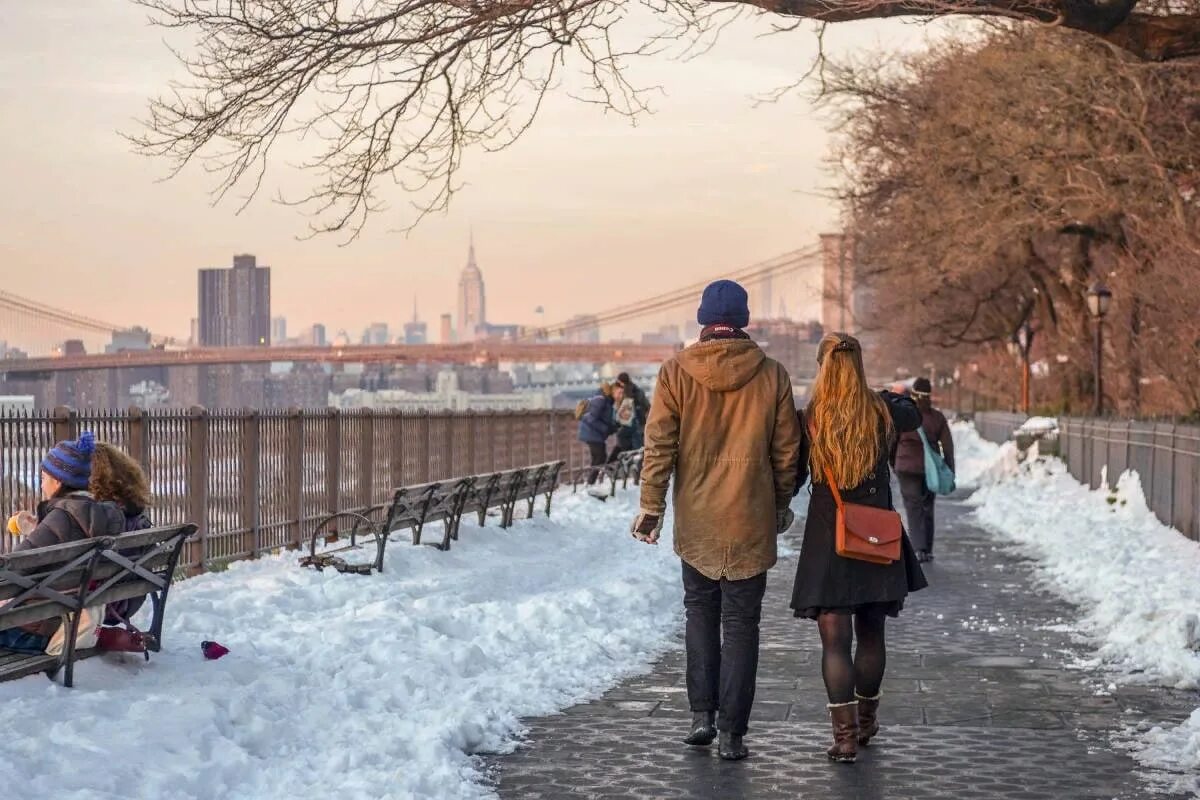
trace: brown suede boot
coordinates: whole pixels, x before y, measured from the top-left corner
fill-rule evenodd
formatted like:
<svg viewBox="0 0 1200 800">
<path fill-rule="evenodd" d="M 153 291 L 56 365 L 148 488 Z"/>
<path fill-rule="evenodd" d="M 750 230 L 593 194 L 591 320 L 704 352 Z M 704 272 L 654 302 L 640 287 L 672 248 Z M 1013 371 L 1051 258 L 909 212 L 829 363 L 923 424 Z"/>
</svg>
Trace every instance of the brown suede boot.
<svg viewBox="0 0 1200 800">
<path fill-rule="evenodd" d="M 841 763 L 854 763 L 856 759 L 859 732 L 858 717 L 858 702 L 827 705 L 831 716 L 834 735 L 834 745 L 827 751 L 827 755 L 831 760 Z"/>
<path fill-rule="evenodd" d="M 856 693 L 858 704 L 858 718 L 859 724 L 858 745 L 867 746 L 871 740 L 879 733 L 879 726 L 877 714 L 882 692 L 873 697 L 865 697 Z"/>
</svg>

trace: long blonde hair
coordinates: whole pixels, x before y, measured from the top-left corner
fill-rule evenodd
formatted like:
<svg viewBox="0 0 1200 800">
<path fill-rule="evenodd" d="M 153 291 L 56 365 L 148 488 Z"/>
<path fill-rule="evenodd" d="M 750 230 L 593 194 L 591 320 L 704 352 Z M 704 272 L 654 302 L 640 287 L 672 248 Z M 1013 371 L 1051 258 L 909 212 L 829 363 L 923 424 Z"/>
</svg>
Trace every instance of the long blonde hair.
<svg viewBox="0 0 1200 800">
<path fill-rule="evenodd" d="M 861 345 L 854 337 L 844 333 L 830 333 L 823 338 L 818 348 L 819 370 L 814 382 L 806 416 L 812 435 L 810 458 L 814 482 L 825 482 L 824 469 L 828 467 L 839 487 L 851 488 L 859 485 L 875 466 L 880 455 L 880 427 L 882 422 L 888 441 L 893 433 L 891 418 L 883 399 L 868 386 L 863 364 Z"/>
</svg>

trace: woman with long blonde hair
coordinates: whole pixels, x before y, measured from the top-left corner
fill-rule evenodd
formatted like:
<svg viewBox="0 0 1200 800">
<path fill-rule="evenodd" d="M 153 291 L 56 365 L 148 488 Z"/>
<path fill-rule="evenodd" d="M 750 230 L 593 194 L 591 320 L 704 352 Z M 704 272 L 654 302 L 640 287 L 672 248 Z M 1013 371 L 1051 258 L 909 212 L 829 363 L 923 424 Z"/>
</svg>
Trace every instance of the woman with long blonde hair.
<svg viewBox="0 0 1200 800">
<path fill-rule="evenodd" d="M 884 565 L 839 555 L 836 548 L 837 504 L 826 477 L 831 475 L 844 502 L 894 510 L 890 486 L 889 455 L 898 433 L 917 429 L 922 417 L 912 400 L 893 393 L 872 391 L 867 383 L 859 341 L 845 333 L 825 335 L 817 350 L 818 371 L 803 420 L 804 436 L 797 486 L 812 476 L 811 498 L 791 605 L 796 616 L 817 621 L 822 642 L 822 675 L 826 686 L 835 742 L 826 755 L 836 762 L 853 763 L 859 745 L 866 745 L 879 732 L 877 715 L 886 661 L 884 630 L 887 616 L 897 617 L 908 594 L 927 585 L 907 536 L 902 536 L 899 560 Z"/>
</svg>

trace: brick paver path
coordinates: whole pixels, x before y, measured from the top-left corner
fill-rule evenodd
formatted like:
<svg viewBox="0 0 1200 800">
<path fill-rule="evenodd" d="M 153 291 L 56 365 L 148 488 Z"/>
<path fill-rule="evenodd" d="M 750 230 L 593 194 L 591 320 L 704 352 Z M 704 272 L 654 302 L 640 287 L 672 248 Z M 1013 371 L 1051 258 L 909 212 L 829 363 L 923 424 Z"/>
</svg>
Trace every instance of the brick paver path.
<svg viewBox="0 0 1200 800">
<path fill-rule="evenodd" d="M 814 623 L 793 618 L 787 608 L 795 566 L 794 557 L 783 559 L 769 576 L 757 697 L 748 741 L 753 757 L 741 763 L 721 762 L 713 749 L 690 749 L 679 743 L 690 717 L 684 687 L 682 649 L 671 650 L 646 674 L 616 687 L 599 700 L 530 722 L 530 734 L 524 747 L 491 763 L 501 798 L 595 798 L 599 799 L 700 798 L 883 800 L 1129 800 L 1151 796 L 1129 758 L 1111 748 L 1109 733 L 1138 720 L 1181 722 L 1200 702 L 1196 693 L 1149 688 L 1122 688 L 1105 695 L 1103 675 L 1067 668 L 1080 647 L 1056 627 L 1077 614 L 1068 604 L 1033 588 L 1030 566 L 973 525 L 961 502 L 939 501 L 938 561 L 927 570 L 932 587 L 912 597 L 900 619 L 889 623 L 889 666 L 881 715 L 884 731 L 854 766 L 830 764 L 822 754 L 830 739 L 819 669 L 819 644 Z M 788 539 L 798 552 L 802 521 Z"/>
</svg>

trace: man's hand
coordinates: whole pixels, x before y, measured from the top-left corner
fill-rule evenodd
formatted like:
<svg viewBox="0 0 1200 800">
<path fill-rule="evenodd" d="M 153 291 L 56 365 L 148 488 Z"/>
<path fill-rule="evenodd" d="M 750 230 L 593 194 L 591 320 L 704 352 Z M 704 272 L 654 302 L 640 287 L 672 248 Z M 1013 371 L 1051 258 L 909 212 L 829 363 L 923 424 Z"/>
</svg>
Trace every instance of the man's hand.
<svg viewBox="0 0 1200 800">
<path fill-rule="evenodd" d="M 638 515 L 631 526 L 631 532 L 633 537 L 647 544 L 657 544 L 662 527 L 662 515 L 642 510 Z"/>
<path fill-rule="evenodd" d="M 795 518 L 794 512 L 789 508 L 785 508 L 777 512 L 777 536 L 789 530 L 794 522 Z"/>
</svg>

